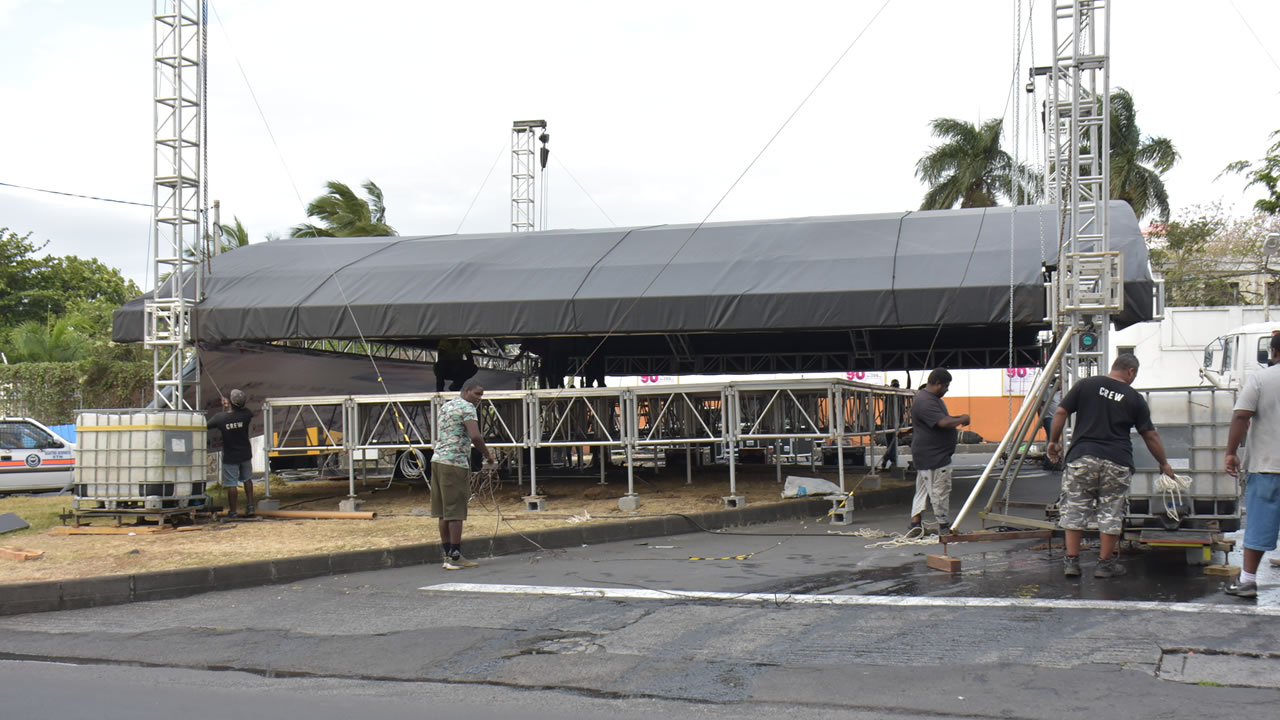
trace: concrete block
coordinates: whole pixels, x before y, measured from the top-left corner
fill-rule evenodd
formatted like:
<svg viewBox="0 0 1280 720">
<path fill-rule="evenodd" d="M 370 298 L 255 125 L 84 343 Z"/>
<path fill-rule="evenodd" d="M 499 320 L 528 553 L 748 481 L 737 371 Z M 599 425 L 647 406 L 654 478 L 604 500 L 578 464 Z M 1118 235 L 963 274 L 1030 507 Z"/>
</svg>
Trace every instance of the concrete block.
<svg viewBox="0 0 1280 720">
<path fill-rule="evenodd" d="M 331 553 L 329 557 L 330 573 L 335 574 L 344 574 L 367 571 L 391 567 L 391 559 L 387 550 L 378 549 L 372 550 L 355 551 Z"/>
<path fill-rule="evenodd" d="M 862 490 L 876 490 L 880 489 L 882 485 L 881 478 L 879 475 L 868 475 L 863 478 L 860 486 Z"/>
<path fill-rule="evenodd" d="M 61 597 L 61 584 L 55 580 L 50 582 L 36 582 L 12 584 L 0 584 L 0 615 L 13 615 L 26 613 L 54 611 L 60 609 Z"/>
<path fill-rule="evenodd" d="M 834 510 L 831 516 L 830 524 L 833 525 L 847 526 L 853 524 L 855 511 L 847 506 Z"/>
<path fill-rule="evenodd" d="M 132 577 L 125 575 L 62 581 L 62 597 L 61 608 L 66 609 L 74 609 L 131 602 L 132 596 Z"/>
<path fill-rule="evenodd" d="M 215 589 L 223 590 L 267 585 L 273 583 L 273 569 L 270 560 L 259 562 L 249 562 L 213 567 L 213 581 Z"/>
<path fill-rule="evenodd" d="M 639 496 L 634 495 L 625 495 L 618 499 L 618 505 L 619 509 L 625 512 L 634 512 L 639 508 L 640 504 Z"/>
<path fill-rule="evenodd" d="M 929 554 L 926 558 L 927 566 L 933 569 L 948 572 L 959 572 L 961 568 L 961 560 L 950 556 L 935 554 Z"/>
<path fill-rule="evenodd" d="M 723 502 L 725 507 L 729 509 L 733 509 L 745 507 L 747 503 L 745 496 L 739 495 L 731 495 L 722 497 Z"/>
<path fill-rule="evenodd" d="M 1228 565 L 1208 565 L 1203 568 L 1204 575 L 1210 576 L 1233 577 L 1238 576 L 1241 570 L 1240 566 Z"/>
<path fill-rule="evenodd" d="M 391 567 L 402 567 L 440 562 L 442 558 L 439 543 L 423 543 L 412 545 L 393 547 L 388 550 L 389 558 Z"/>
<path fill-rule="evenodd" d="M 573 526 L 541 531 L 534 533 L 525 533 L 528 538 L 545 548 L 555 548 L 578 547 L 585 543 L 582 528 Z"/>
<path fill-rule="evenodd" d="M 330 558 L 329 554 L 319 554 L 315 555 L 272 560 L 275 582 L 284 583 L 315 577 L 327 575 L 331 573 Z"/>
<path fill-rule="evenodd" d="M 662 518 L 639 518 L 626 521 L 626 534 L 628 538 L 646 538 L 657 537 L 665 535 L 666 525 Z"/>
<path fill-rule="evenodd" d="M 346 498 L 339 503 L 339 512 L 358 512 L 364 501 L 358 498 Z"/>
<path fill-rule="evenodd" d="M 274 511 L 279 510 L 281 504 L 279 499 L 272 498 L 268 499 L 262 499 L 257 502 L 255 506 L 255 510 L 270 511 Z"/>
<path fill-rule="evenodd" d="M 523 497 L 524 505 L 524 511 L 529 512 L 544 512 L 546 509 L 544 496 L 532 495 Z"/>
<path fill-rule="evenodd" d="M 134 601 L 142 601 L 178 598 L 213 590 L 213 569 L 209 567 L 194 568 L 134 574 Z"/>
</svg>

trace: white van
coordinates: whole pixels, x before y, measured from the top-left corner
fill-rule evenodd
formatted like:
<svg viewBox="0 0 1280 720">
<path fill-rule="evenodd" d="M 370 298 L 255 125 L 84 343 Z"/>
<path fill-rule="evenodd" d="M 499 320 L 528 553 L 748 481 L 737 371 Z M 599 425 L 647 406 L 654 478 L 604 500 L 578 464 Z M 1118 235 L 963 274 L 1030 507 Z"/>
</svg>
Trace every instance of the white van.
<svg viewBox="0 0 1280 720">
<path fill-rule="evenodd" d="M 71 484 L 75 465 L 74 444 L 61 438 L 39 422 L 26 418 L 13 418 L 0 416 L 0 493 L 20 491 L 60 490 Z"/>
</svg>

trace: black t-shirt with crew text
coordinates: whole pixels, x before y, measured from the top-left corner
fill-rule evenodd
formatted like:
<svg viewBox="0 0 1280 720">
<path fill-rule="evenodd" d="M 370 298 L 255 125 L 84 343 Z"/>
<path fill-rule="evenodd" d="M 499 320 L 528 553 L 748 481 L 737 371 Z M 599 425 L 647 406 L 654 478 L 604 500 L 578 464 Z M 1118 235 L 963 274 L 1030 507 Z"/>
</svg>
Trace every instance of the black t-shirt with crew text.
<svg viewBox="0 0 1280 720">
<path fill-rule="evenodd" d="M 1127 383 L 1105 376 L 1093 376 L 1077 382 L 1061 401 L 1060 407 L 1076 415 L 1074 431 L 1070 448 L 1065 461 L 1070 462 L 1085 455 L 1102 458 L 1130 468 L 1134 467 L 1130 437 L 1131 427 L 1143 432 L 1155 429 L 1151 421 L 1149 408 L 1142 396 Z"/>
<path fill-rule="evenodd" d="M 238 408 L 230 411 L 218 413 L 208 420 L 207 425 L 209 429 L 220 429 L 223 438 L 222 464 L 236 464 L 250 460 L 252 455 L 249 439 L 249 427 L 254 414 L 246 408 Z"/>
</svg>

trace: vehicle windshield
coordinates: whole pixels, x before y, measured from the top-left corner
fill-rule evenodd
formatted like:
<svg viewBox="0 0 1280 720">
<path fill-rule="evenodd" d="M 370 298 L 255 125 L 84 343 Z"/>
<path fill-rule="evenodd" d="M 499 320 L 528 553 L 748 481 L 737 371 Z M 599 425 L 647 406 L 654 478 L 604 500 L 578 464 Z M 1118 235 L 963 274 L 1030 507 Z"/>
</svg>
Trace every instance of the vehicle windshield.
<svg viewBox="0 0 1280 720">
<path fill-rule="evenodd" d="M 34 449 L 50 447 L 59 445 L 50 434 L 26 422 L 5 421 L 0 423 L 0 447 L 8 449 Z"/>
</svg>

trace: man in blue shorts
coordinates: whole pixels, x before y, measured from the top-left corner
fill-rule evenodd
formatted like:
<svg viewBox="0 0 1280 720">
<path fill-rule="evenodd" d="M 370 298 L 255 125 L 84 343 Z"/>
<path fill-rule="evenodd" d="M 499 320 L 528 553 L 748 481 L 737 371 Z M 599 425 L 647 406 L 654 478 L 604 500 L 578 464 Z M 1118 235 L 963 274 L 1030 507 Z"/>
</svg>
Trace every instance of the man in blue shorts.
<svg viewBox="0 0 1280 720">
<path fill-rule="evenodd" d="M 243 484 L 246 496 L 246 516 L 252 516 L 254 512 L 252 473 L 252 452 L 249 440 L 249 429 L 254 413 L 245 407 L 247 395 L 241 390 L 233 388 L 228 397 L 221 398 L 224 411 L 208 419 L 207 428 L 220 430 L 223 442 L 222 457 L 222 483 L 227 492 L 228 510 L 226 517 L 233 519 L 237 517 L 238 490 Z"/>
<path fill-rule="evenodd" d="M 1280 446 L 1276 442 L 1280 437 L 1280 334 L 1273 334 L 1270 340 L 1270 367 L 1248 376 L 1237 399 L 1229 432 L 1224 469 L 1234 477 L 1238 477 L 1243 464 L 1236 452 L 1247 434 L 1248 439 L 1243 468 L 1246 472 L 1245 482 L 1244 505 L 1247 514 L 1243 547 L 1243 568 L 1238 579 L 1223 591 L 1228 594 L 1246 598 L 1257 598 L 1256 572 L 1265 552 L 1275 550 L 1280 529 Z"/>
</svg>

